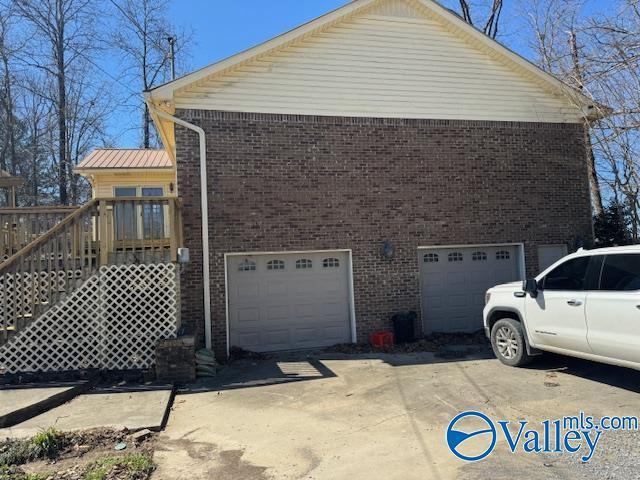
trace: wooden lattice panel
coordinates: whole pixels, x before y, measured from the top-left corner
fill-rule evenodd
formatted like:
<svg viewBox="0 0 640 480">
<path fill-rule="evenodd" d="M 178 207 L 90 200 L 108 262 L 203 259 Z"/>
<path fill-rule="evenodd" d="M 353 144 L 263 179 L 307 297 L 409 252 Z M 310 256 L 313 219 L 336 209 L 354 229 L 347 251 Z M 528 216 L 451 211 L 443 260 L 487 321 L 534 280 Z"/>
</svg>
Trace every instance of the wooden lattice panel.
<svg viewBox="0 0 640 480">
<path fill-rule="evenodd" d="M 114 369 L 149 368 L 155 364 L 155 345 L 159 339 L 175 337 L 178 323 L 178 277 L 174 264 L 150 264 L 146 265 L 124 265 L 103 267 L 70 295 L 31 323 L 8 342 L 0 348 L 0 373 L 74 370 L 87 368 Z"/>
</svg>

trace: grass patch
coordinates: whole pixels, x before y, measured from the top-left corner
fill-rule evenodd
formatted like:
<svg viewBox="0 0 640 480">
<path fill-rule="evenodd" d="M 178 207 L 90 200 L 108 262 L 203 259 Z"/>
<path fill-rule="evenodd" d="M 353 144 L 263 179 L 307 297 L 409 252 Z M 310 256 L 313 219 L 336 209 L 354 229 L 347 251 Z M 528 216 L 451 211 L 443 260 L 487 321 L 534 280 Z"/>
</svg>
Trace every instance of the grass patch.
<svg viewBox="0 0 640 480">
<path fill-rule="evenodd" d="M 154 469 L 154 465 L 149 455 L 142 453 L 133 453 L 120 456 L 111 456 L 100 460 L 90 465 L 87 469 L 84 475 L 84 480 L 103 480 L 107 479 L 109 474 L 117 471 L 118 477 L 128 480 L 135 480 L 146 479 Z"/>
<path fill-rule="evenodd" d="M 53 459 L 57 457 L 60 451 L 68 445 L 68 437 L 64 434 L 52 428 L 50 428 L 41 432 L 29 439 L 8 439 L 0 443 L 0 467 L 6 467 L 16 465 L 22 465 L 30 461 L 41 459 Z"/>
</svg>

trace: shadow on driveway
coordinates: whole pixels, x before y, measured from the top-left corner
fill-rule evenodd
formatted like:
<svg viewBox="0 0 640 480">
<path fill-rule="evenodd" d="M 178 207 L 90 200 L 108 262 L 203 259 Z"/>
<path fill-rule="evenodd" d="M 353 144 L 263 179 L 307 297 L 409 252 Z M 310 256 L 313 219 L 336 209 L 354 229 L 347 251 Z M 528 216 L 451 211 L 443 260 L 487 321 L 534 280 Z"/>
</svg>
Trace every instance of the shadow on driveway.
<svg viewBox="0 0 640 480">
<path fill-rule="evenodd" d="M 624 389 L 636 393 L 640 393 L 640 371 L 628 368 L 621 367 L 570 357 L 548 353 L 544 353 L 542 356 L 536 357 L 532 364 L 528 365 L 526 368 L 534 370 L 555 371 L 618 388 Z"/>
<path fill-rule="evenodd" d="M 323 361 L 356 360 L 378 360 L 394 367 L 434 364 L 455 363 L 495 359 L 490 349 L 477 348 L 470 353 L 464 351 L 454 352 L 376 353 L 365 353 L 351 354 L 317 351 L 297 352 L 288 352 L 272 355 L 265 359 L 257 360 L 237 360 L 225 366 L 215 378 L 203 379 L 180 389 L 178 393 L 185 394 L 256 387 L 304 381 L 309 381 L 336 377 L 335 373 Z M 640 394 L 640 371 L 555 354 L 545 353 L 534 360 L 526 369 L 542 371 L 559 372 Z"/>
<path fill-rule="evenodd" d="M 179 390 L 179 394 L 187 394 L 255 387 L 336 377 L 334 373 L 315 357 L 295 356 L 287 355 L 261 360 L 238 360 L 224 367 L 215 378 L 202 379 Z"/>
<path fill-rule="evenodd" d="M 324 379 L 336 377 L 334 372 L 323 361 L 358 360 L 378 360 L 394 367 L 482 360 L 493 358 L 490 350 L 480 348 L 469 354 L 464 351 L 439 353 L 427 352 L 401 353 L 364 353 L 352 354 L 316 351 L 286 352 L 270 355 L 263 359 L 247 359 L 237 360 L 223 367 L 215 378 L 203 378 L 178 390 L 179 394 L 187 394 L 266 386 L 286 383 Z"/>
</svg>

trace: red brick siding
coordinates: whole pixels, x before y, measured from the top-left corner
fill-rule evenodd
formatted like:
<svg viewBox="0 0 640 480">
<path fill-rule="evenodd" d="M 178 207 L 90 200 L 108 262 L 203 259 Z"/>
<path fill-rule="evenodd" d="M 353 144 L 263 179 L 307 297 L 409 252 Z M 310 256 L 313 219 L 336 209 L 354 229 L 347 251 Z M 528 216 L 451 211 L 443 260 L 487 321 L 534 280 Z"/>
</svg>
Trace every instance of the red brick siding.
<svg viewBox="0 0 640 480">
<path fill-rule="evenodd" d="M 207 133 L 213 334 L 217 354 L 224 355 L 226 344 L 224 253 L 235 252 L 334 249 L 352 248 L 358 339 L 365 341 L 371 331 L 389 326 L 390 315 L 403 310 L 420 311 L 417 246 L 524 242 L 529 274 L 537 269 L 537 244 L 573 243 L 578 234 L 588 242 L 592 235 L 591 212 L 581 125 L 465 121 L 344 118 L 233 113 L 193 110 L 177 112 L 178 116 L 202 127 Z M 192 328 L 202 344 L 203 327 L 198 138 L 194 132 L 176 127 L 179 194 L 184 203 L 185 244 L 191 249 L 191 262 L 182 273 L 182 322 Z M 382 242 L 391 241 L 397 249 L 393 260 L 382 259 Z"/>
</svg>

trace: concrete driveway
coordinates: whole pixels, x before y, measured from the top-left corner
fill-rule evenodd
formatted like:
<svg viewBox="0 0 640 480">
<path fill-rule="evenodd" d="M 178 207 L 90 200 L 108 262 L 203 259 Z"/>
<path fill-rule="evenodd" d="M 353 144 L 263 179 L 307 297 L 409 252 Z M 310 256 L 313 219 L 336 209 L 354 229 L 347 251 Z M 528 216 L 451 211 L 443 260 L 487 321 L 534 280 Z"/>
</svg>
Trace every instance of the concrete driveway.
<svg viewBox="0 0 640 480">
<path fill-rule="evenodd" d="M 499 440 L 495 451 L 483 461 L 468 464 L 454 457 L 445 443 L 446 426 L 457 413 L 470 409 L 483 412 L 494 419 L 538 421 L 586 412 L 593 415 L 640 415 L 640 372 L 555 356 L 544 356 L 528 369 L 508 368 L 489 357 L 447 361 L 426 353 L 405 355 L 323 355 L 307 358 L 292 357 L 258 362 L 243 361 L 228 367 L 218 379 L 178 395 L 165 432 L 161 435 L 155 459 L 160 464 L 154 479 L 398 479 L 631 478 L 640 450 L 639 436 L 607 431 L 591 461 L 582 465 L 577 457 L 567 455 L 510 453 L 505 442 Z"/>
</svg>

